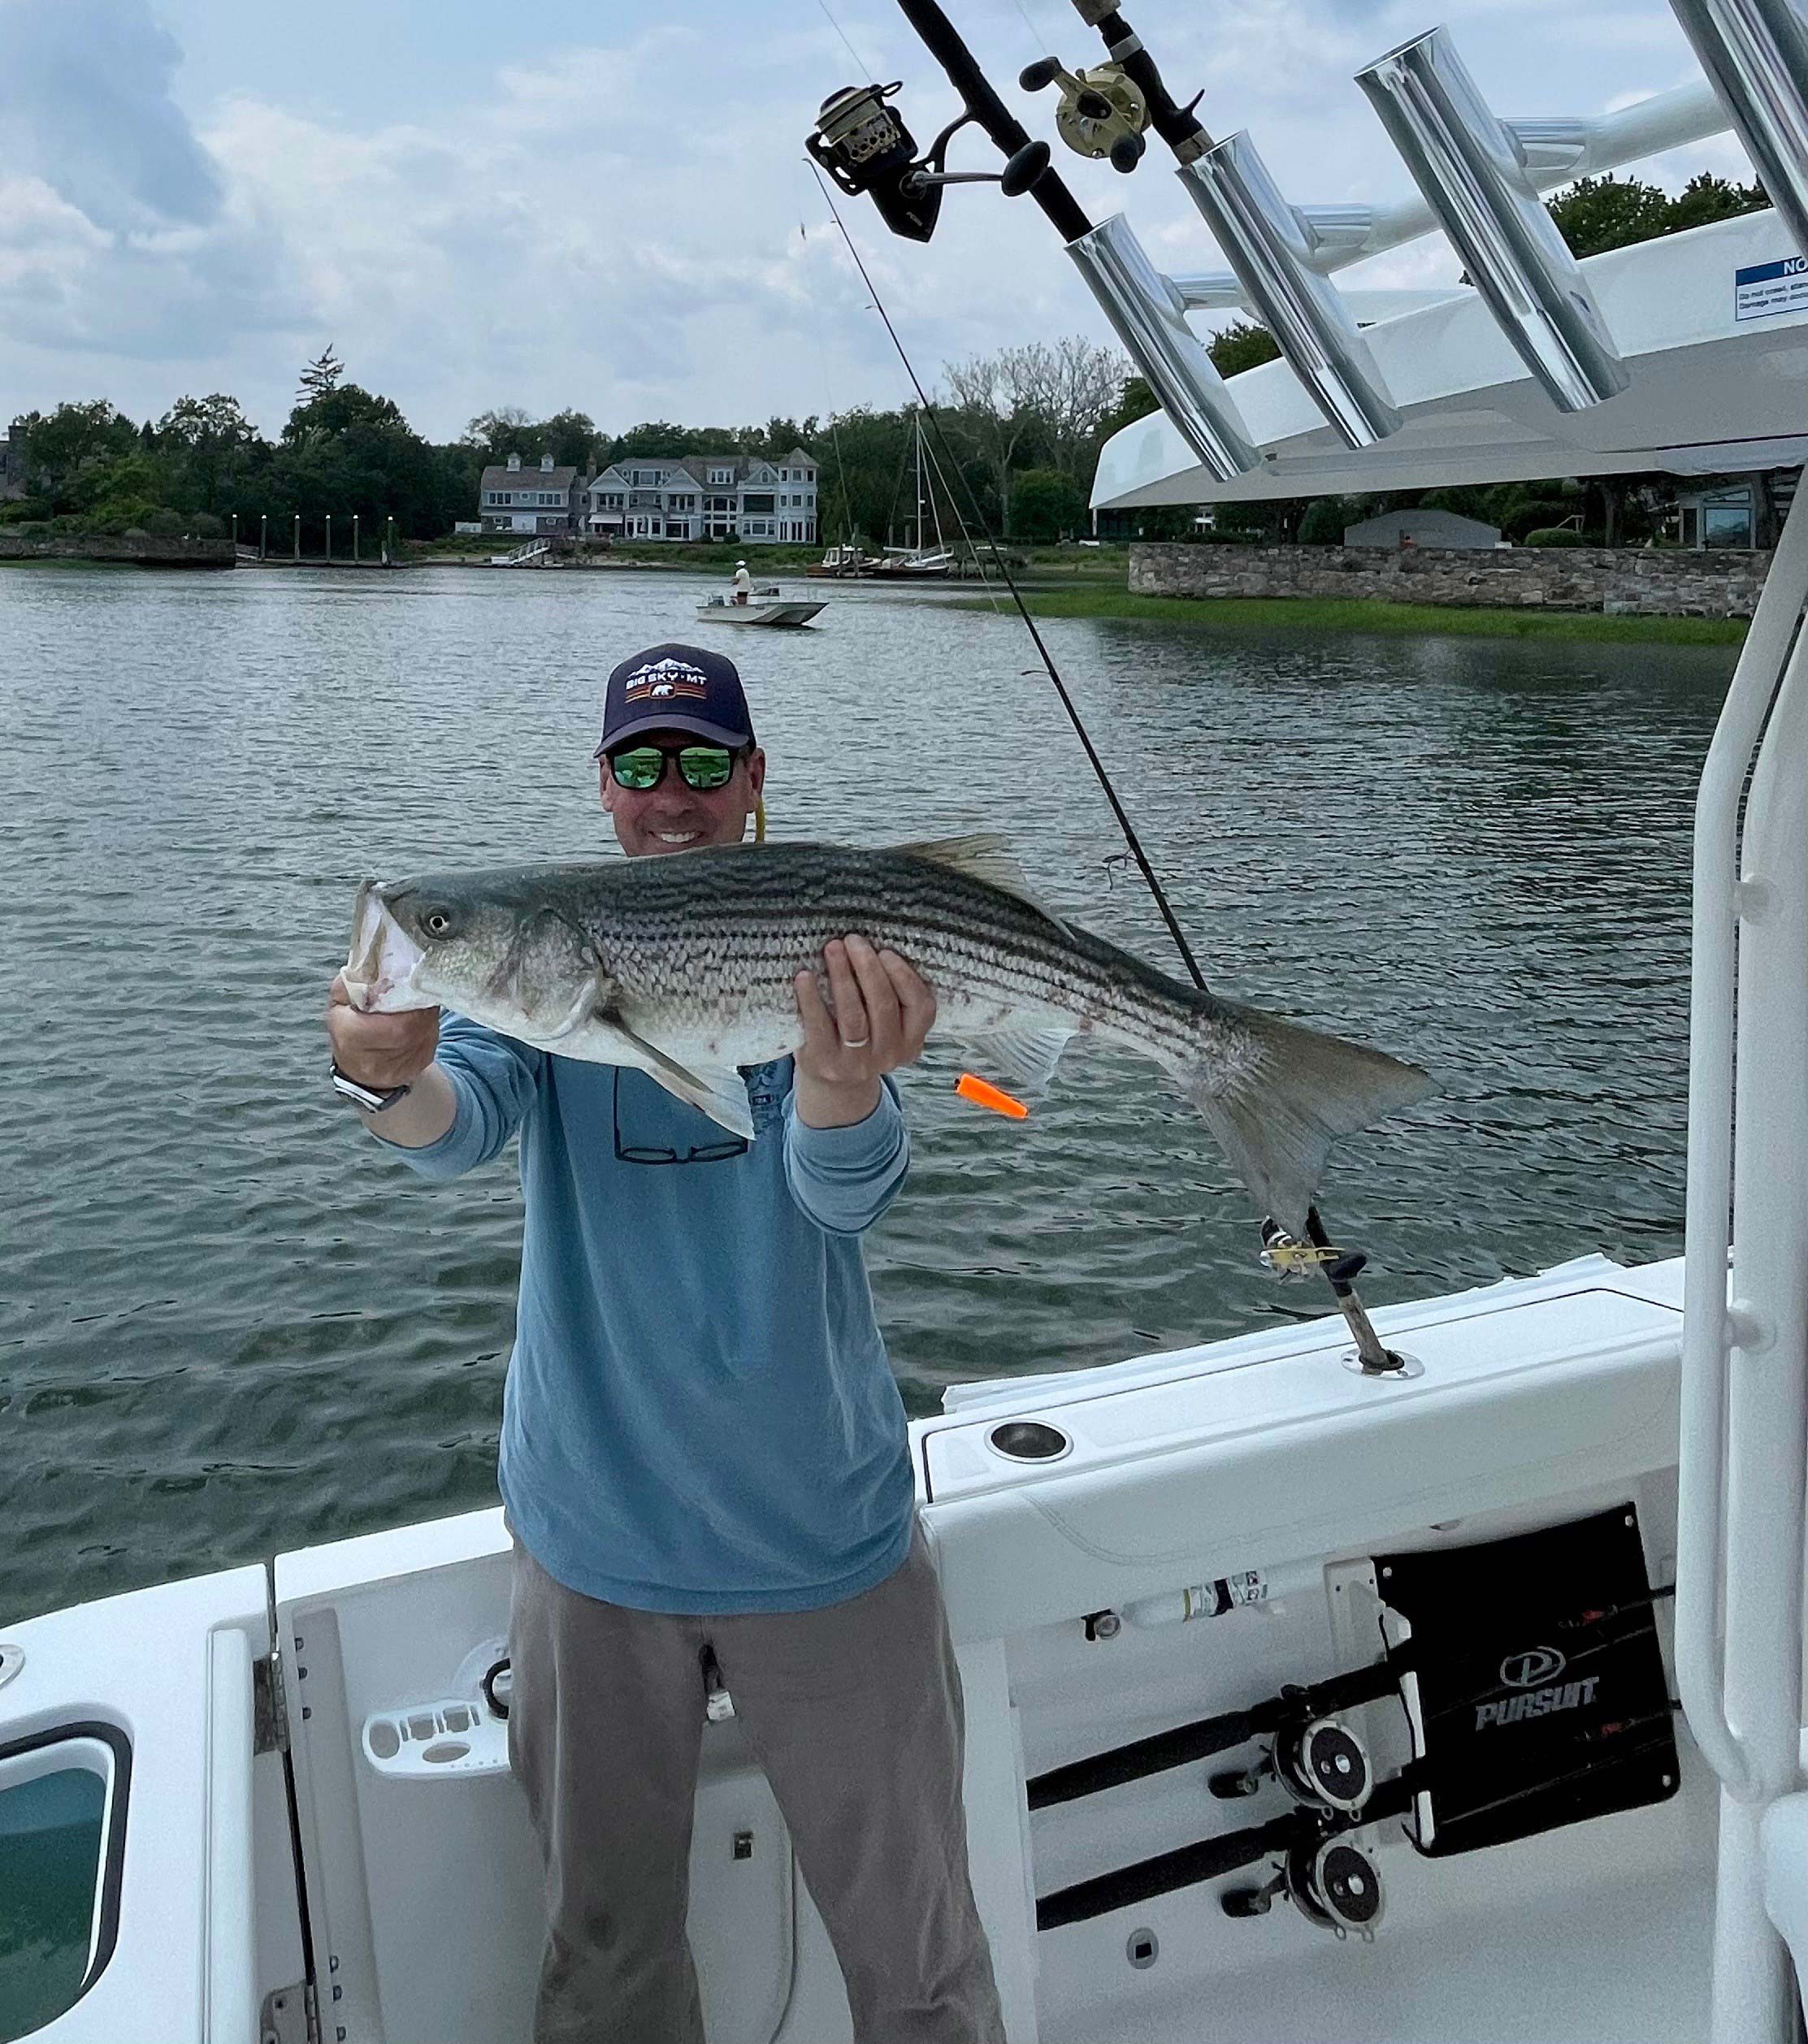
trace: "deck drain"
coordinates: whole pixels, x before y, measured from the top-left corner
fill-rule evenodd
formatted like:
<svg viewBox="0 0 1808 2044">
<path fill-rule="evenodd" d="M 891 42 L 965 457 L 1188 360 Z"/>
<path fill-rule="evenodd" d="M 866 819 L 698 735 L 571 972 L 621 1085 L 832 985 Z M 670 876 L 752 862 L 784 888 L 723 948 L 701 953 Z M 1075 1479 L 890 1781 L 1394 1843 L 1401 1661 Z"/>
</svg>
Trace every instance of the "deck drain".
<svg viewBox="0 0 1808 2044">
<path fill-rule="evenodd" d="M 1148 1928 L 1138 1928 L 1131 1933 L 1126 1942 L 1126 1956 L 1133 1968 L 1146 1969 L 1155 1965 L 1159 1954 L 1159 1942 L 1155 1933 Z"/>
<path fill-rule="evenodd" d="M 1045 1462 L 1061 1458 L 1071 1452 L 1073 1443 L 1060 1428 L 1039 1421 L 1010 1420 L 991 1428 L 986 1439 L 993 1451 L 1008 1459 L 1023 1462 Z"/>
</svg>

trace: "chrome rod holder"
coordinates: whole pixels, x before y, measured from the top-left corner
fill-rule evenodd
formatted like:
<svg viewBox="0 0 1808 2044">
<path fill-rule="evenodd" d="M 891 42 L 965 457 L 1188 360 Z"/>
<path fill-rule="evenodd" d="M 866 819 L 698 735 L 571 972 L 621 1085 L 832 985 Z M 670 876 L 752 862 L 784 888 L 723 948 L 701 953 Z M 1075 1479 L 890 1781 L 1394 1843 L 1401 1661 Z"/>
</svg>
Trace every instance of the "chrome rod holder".
<svg viewBox="0 0 1808 2044">
<path fill-rule="evenodd" d="M 1260 466 L 1262 457 L 1207 349 L 1186 322 L 1181 301 L 1146 253 L 1124 216 L 1114 215 L 1066 245 L 1069 254 L 1170 422 L 1216 479 L 1225 482 Z"/>
<path fill-rule="evenodd" d="M 1337 291 L 1315 263 L 1316 238 L 1311 225 L 1282 196 L 1247 132 L 1239 132 L 1206 149 L 1177 173 L 1237 276 L 1247 302 L 1325 417 L 1349 448 L 1364 448 L 1398 431 L 1403 422 L 1378 368 Z"/>
<path fill-rule="evenodd" d="M 1519 140 L 1491 111 L 1444 28 L 1438 28 L 1395 49 L 1356 76 L 1429 207 L 1509 342 L 1560 411 L 1572 414 L 1611 398 L 1626 388 L 1630 379 L 1582 273 L 1535 188 Z"/>
<path fill-rule="evenodd" d="M 1783 223 L 1801 253 L 1808 256 L 1808 19 L 1788 0 L 1671 0 L 1671 7 Z"/>
</svg>

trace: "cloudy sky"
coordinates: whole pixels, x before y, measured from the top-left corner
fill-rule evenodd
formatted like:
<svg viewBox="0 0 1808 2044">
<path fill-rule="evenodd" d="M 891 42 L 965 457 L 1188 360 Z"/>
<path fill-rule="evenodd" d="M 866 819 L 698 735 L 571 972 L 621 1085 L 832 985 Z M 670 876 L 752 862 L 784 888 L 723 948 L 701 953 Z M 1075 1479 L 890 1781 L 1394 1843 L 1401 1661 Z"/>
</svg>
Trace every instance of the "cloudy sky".
<svg viewBox="0 0 1808 2044">
<path fill-rule="evenodd" d="M 952 114 L 951 90 L 888 0 L 673 1 L 655 8 L 571 0 L 0 0 L 0 414 L 103 395 L 136 417 L 158 415 L 184 392 L 232 392 L 267 433 L 287 416 L 301 362 L 330 341 L 358 382 L 395 397 L 418 431 L 449 440 L 486 407 L 582 408 L 612 431 L 648 418 L 723 424 L 901 401 L 904 377 L 802 159 L 801 141 L 823 96 L 859 73 L 906 81 L 905 117 L 922 143 Z M 1692 79 L 1694 63 L 1663 0 L 1140 0 L 1129 10 L 1179 96 L 1203 87 L 1202 117 L 1215 134 L 1247 126 L 1293 199 L 1404 197 L 1409 188 L 1351 74 L 1394 44 L 1442 19 L 1501 115 L 1588 113 Z M 918 368 L 1040 336 L 1108 333 L 1034 205 L 982 188 L 952 191 L 930 247 L 890 240 L 863 205 L 845 214 Z M 1046 49 L 1076 64 L 1098 54 L 1066 0 L 943 0 L 1031 132 L 1051 134 L 1052 97 L 1020 94 L 1015 73 Z M 1129 180 L 1061 152 L 1059 167 L 1095 218 L 1127 209 L 1160 263 L 1177 269 L 1218 266 L 1155 145 Z M 1429 241 L 1368 265 L 1367 282 L 1447 279 L 1452 266 Z M 1645 167 L 1672 189 L 1697 167 L 1748 175 L 1725 139 Z M 956 141 L 956 167 L 995 167 L 982 137 Z"/>
</svg>

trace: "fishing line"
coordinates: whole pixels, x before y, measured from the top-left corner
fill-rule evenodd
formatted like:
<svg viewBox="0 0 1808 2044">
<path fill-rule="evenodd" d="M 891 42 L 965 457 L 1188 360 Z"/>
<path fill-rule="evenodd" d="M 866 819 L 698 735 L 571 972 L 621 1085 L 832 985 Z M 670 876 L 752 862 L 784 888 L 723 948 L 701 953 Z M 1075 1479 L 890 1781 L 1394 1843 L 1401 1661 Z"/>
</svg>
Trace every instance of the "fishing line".
<svg viewBox="0 0 1808 2044">
<path fill-rule="evenodd" d="M 852 58 L 860 75 L 869 78 L 876 75 L 871 67 L 864 63 L 825 0 L 817 0 L 820 11 Z"/>
<path fill-rule="evenodd" d="M 899 356 L 951 469 L 958 475 L 977 526 L 1027 630 L 1194 984 L 1202 991 L 1207 990 L 1205 981 L 1164 889 L 1004 559 L 996 539 L 952 449 L 939 414 L 921 383 L 870 275 L 814 162 L 809 166 L 835 224 Z"/>
</svg>

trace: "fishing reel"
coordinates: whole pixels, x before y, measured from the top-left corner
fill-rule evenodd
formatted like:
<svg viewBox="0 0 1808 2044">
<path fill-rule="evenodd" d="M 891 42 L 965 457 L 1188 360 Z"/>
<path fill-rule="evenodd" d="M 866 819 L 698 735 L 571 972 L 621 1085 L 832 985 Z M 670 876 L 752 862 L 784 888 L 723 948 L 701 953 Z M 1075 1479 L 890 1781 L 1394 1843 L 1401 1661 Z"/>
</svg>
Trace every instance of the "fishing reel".
<svg viewBox="0 0 1808 2044">
<path fill-rule="evenodd" d="M 1307 1921 L 1343 1940 L 1353 1934 L 1371 1943 L 1384 1912 L 1385 1899 L 1379 1870 L 1370 1855 L 1345 1836 L 1335 1834 L 1303 1838 L 1286 1851 L 1272 1879 L 1260 1886 L 1226 1890 L 1220 1899 L 1225 1915 L 1244 1919 L 1267 1914 L 1277 1895 L 1290 1900 Z"/>
<path fill-rule="evenodd" d="M 1125 175 L 1134 169 L 1144 153 L 1150 112 L 1144 93 L 1117 63 L 1109 63 L 1072 73 L 1051 56 L 1034 62 L 1021 71 L 1018 82 L 1024 91 L 1037 93 L 1053 83 L 1060 87 L 1060 100 L 1056 115 L 1056 129 L 1065 145 L 1084 158 L 1108 159 L 1115 169 Z"/>
<path fill-rule="evenodd" d="M 1299 1277 L 1321 1267 L 1335 1282 L 1349 1283 L 1366 1265 L 1367 1257 L 1360 1252 L 1350 1253 L 1329 1244 L 1320 1244 L 1295 1237 L 1271 1218 L 1262 1222 L 1260 1261 L 1264 1267 L 1281 1278 Z"/>
<path fill-rule="evenodd" d="M 1373 1769 L 1363 1741 L 1341 1720 L 1329 1714 L 1301 1717 L 1277 1727 L 1270 1751 L 1247 1769 L 1222 1772 L 1208 1778 L 1209 1791 L 1219 1799 L 1234 1799 L 1257 1795 L 1266 1779 L 1276 1779 L 1310 1810 L 1346 1820 L 1355 1817 L 1368 1802 L 1374 1785 Z"/>
<path fill-rule="evenodd" d="M 904 237 L 927 243 L 935 228 L 945 186 L 959 184 L 996 183 L 1008 198 L 1029 193 L 1049 169 L 1051 152 L 1046 142 L 1030 141 L 1009 157 L 1002 173 L 947 171 L 946 151 L 953 135 L 978 118 L 969 107 L 944 128 L 922 156 L 898 112 L 888 103 L 901 89 L 901 81 L 842 89 L 822 103 L 816 128 L 805 141 L 809 152 L 848 196 L 870 196 L 889 229 Z"/>
</svg>

